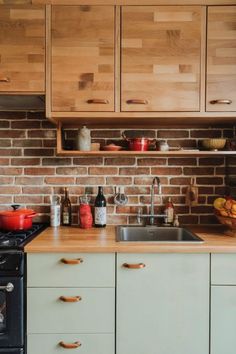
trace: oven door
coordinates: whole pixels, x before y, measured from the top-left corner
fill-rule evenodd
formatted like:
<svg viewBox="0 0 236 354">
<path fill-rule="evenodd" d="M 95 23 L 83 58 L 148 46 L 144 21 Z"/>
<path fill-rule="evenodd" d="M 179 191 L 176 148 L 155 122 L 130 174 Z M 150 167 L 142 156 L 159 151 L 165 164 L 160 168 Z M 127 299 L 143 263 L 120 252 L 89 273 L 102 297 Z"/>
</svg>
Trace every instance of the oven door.
<svg viewBox="0 0 236 354">
<path fill-rule="evenodd" d="M 24 310 L 23 287 L 23 277 L 0 277 L 0 353 L 20 353 L 19 350 L 8 351 L 8 349 L 2 349 L 5 348 L 18 348 L 23 347 L 24 343 Z"/>
</svg>

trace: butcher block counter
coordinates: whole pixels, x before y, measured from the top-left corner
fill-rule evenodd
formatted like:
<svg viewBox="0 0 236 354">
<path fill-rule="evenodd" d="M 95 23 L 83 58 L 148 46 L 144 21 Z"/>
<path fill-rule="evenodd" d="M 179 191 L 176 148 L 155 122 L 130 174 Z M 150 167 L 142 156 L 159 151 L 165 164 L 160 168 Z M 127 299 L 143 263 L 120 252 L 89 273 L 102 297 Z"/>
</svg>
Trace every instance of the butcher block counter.
<svg viewBox="0 0 236 354">
<path fill-rule="evenodd" d="M 99 253 L 110 253 L 114 252 L 121 253 L 236 253 L 236 237 L 231 237 L 224 234 L 225 228 L 223 225 L 208 226 L 195 225 L 186 227 L 204 240 L 204 243 L 170 243 L 148 242 L 116 242 L 115 238 L 116 226 L 108 226 L 105 228 L 94 228 L 86 230 L 79 228 L 78 226 L 53 228 L 49 227 L 24 247 L 25 253 L 32 253 L 67 252 Z"/>
</svg>

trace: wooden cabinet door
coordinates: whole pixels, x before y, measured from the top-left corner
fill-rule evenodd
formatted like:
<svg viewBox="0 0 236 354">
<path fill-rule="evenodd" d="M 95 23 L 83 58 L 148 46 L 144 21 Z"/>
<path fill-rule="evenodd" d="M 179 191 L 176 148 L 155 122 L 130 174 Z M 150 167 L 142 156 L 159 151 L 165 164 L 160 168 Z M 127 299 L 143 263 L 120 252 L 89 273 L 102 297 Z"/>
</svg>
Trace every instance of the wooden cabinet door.
<svg viewBox="0 0 236 354">
<path fill-rule="evenodd" d="M 41 6 L 30 6 L 2 5 L 0 9 L 0 92 L 45 92 L 45 7 Z"/>
<path fill-rule="evenodd" d="M 200 73 L 201 39 L 201 7 L 197 6 L 124 6 L 122 12 L 122 79 L 121 83 L 122 91 L 122 111 L 199 111 Z"/>
<path fill-rule="evenodd" d="M 209 354 L 209 255 L 202 254 L 117 254 L 117 354 L 174 354 Z M 136 269 L 123 267 L 125 263 L 134 265 L 145 264 L 144 268 Z"/>
<path fill-rule="evenodd" d="M 52 11 L 52 111 L 114 111 L 114 6 L 53 6 Z"/>
<path fill-rule="evenodd" d="M 235 334 L 236 322 L 236 286 L 213 286 L 211 292 L 211 354 L 235 354 L 236 348 L 236 338 Z"/>
<path fill-rule="evenodd" d="M 207 47 L 207 88 L 206 111 L 236 111 L 236 6 L 210 6 L 208 9 L 208 24 Z"/>
</svg>

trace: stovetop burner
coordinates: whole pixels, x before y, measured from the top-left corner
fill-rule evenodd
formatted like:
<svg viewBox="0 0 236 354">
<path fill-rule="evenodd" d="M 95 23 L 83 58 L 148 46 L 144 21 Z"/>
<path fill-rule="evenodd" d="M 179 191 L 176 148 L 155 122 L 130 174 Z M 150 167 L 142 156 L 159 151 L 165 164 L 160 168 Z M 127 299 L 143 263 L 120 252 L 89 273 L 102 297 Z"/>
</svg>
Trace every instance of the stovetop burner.
<svg viewBox="0 0 236 354">
<path fill-rule="evenodd" d="M 44 224 L 36 223 L 38 224 L 33 224 L 31 228 L 29 230 L 15 231 L 6 231 L 0 230 L 0 249 L 10 249 L 21 248 L 27 243 L 30 241 L 37 235 L 47 227 L 48 225 Z"/>
</svg>

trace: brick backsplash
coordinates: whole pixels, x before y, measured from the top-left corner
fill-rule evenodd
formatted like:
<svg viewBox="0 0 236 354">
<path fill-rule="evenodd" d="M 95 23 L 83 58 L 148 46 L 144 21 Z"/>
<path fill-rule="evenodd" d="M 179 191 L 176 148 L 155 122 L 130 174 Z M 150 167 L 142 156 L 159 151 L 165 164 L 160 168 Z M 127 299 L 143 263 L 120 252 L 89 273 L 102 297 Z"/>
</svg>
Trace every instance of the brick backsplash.
<svg viewBox="0 0 236 354">
<path fill-rule="evenodd" d="M 209 158 L 205 157 L 173 157 L 169 158 L 143 157 L 56 157 L 56 129 L 42 114 L 6 112 L 0 114 L 0 209 L 5 209 L 15 202 L 34 209 L 38 214 L 38 220 L 44 221 L 49 219 L 50 203 L 50 195 L 54 193 L 62 195 L 64 186 L 68 186 L 73 207 L 73 221 L 77 224 L 77 215 L 78 197 L 87 191 L 91 193 L 93 199 L 97 192 L 97 185 L 103 185 L 108 204 L 108 224 L 119 224 L 136 223 L 136 215 L 139 207 L 143 207 L 148 212 L 150 201 L 150 186 L 154 176 L 159 176 L 162 184 L 162 196 L 155 197 L 156 211 L 161 211 L 168 196 L 172 197 L 176 212 L 180 217 L 180 222 L 185 224 L 198 223 L 216 223 L 212 210 L 212 203 L 215 197 L 224 194 L 225 188 L 226 173 L 230 168 L 231 173 L 236 174 L 236 158 L 230 158 L 231 168 L 226 162 L 226 158 L 222 157 Z M 154 129 L 133 131 L 125 129 L 125 134 L 130 137 L 138 134 L 157 139 L 166 139 L 171 146 L 195 147 L 199 145 L 200 140 L 209 137 L 222 137 L 233 138 L 234 134 L 233 128 L 174 129 Z M 95 129 L 90 132 L 94 142 L 106 143 L 122 141 L 121 135 L 124 130 L 116 129 Z M 197 205 L 190 207 L 186 205 L 185 198 L 186 188 L 193 176 L 195 181 L 199 188 L 199 197 Z M 128 200 L 128 204 L 124 206 L 115 206 L 113 202 L 115 186 L 124 185 Z M 76 135 L 76 130 L 69 130 L 67 134 L 67 139 L 72 139 Z"/>
</svg>

